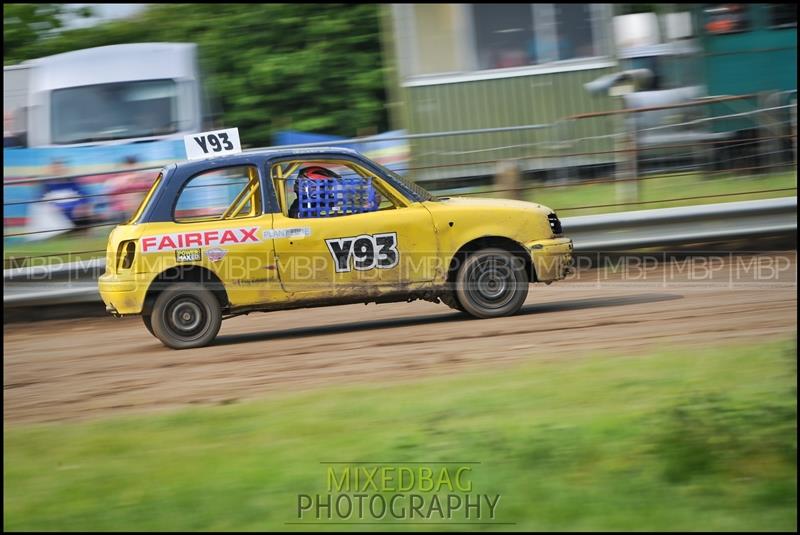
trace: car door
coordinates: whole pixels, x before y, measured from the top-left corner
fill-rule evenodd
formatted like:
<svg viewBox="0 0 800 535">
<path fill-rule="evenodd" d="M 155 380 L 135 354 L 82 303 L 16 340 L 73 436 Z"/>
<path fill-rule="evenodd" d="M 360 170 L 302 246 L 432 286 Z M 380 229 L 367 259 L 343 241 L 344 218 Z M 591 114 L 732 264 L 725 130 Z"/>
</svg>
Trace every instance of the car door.
<svg viewBox="0 0 800 535">
<path fill-rule="evenodd" d="M 194 264 L 200 265 L 212 271 L 224 284 L 231 304 L 237 306 L 278 301 L 286 298 L 275 267 L 275 253 L 269 234 L 272 228 L 273 214 L 262 211 L 261 182 L 256 165 L 249 164 L 216 168 L 201 172 L 189 179 L 177 197 L 173 215 L 174 223 L 169 234 L 145 238 L 143 244 L 154 251 L 167 250 L 176 263 L 185 265 Z"/>
<path fill-rule="evenodd" d="M 281 199 L 282 213 L 274 214 L 272 234 L 281 282 L 286 291 L 309 298 L 336 297 L 351 294 L 380 295 L 432 281 L 436 277 L 437 241 L 430 212 L 420 203 L 411 202 L 377 176 L 351 162 L 322 161 L 321 165 L 340 166 L 351 173 L 351 178 L 357 175 L 374 186 L 383 200 L 379 209 L 330 217 L 288 218 L 290 173 L 279 176 L 295 169 L 297 162 L 285 162 L 273 168 L 272 175 Z"/>
</svg>

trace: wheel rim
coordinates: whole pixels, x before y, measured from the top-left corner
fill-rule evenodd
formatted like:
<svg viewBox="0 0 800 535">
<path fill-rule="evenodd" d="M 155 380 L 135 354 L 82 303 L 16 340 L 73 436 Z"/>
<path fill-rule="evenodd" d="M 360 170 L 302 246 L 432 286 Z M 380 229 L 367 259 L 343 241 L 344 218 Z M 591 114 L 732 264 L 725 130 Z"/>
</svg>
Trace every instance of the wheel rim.
<svg viewBox="0 0 800 535">
<path fill-rule="evenodd" d="M 166 323 L 170 330 L 177 336 L 183 338 L 194 338 L 203 332 L 207 325 L 209 316 L 202 303 L 192 297 L 186 296 L 180 296 L 169 303 L 166 309 Z"/>
<path fill-rule="evenodd" d="M 487 256 L 478 260 L 470 268 L 466 276 L 467 290 L 474 301 L 482 307 L 495 309 L 504 307 L 514 298 L 516 278 L 506 258 L 495 256 Z"/>
</svg>

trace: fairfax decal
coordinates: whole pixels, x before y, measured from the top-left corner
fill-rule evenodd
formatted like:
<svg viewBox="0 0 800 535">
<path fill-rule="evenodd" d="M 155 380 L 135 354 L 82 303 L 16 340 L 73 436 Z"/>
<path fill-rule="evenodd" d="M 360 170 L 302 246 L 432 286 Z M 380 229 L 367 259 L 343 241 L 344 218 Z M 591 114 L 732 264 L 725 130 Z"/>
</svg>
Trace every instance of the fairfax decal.
<svg viewBox="0 0 800 535">
<path fill-rule="evenodd" d="M 222 230 L 214 230 L 168 234 L 156 236 L 148 236 L 140 238 L 141 252 L 146 253 L 168 251 L 196 246 L 212 246 L 229 245 L 245 243 L 257 243 L 261 241 L 257 235 L 258 227 L 239 228 Z"/>
</svg>

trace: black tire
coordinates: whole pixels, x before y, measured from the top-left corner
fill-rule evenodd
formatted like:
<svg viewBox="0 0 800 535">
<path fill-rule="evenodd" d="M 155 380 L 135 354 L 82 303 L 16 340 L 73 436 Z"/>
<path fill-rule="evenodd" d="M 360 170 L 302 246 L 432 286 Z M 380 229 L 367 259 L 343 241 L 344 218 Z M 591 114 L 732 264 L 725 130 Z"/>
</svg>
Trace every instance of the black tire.
<svg viewBox="0 0 800 535">
<path fill-rule="evenodd" d="M 177 283 L 168 287 L 158 295 L 153 307 L 151 318 L 154 335 L 166 346 L 175 349 L 185 349 L 205 346 L 215 338 L 221 326 L 222 312 L 220 302 L 209 289 L 198 283 Z"/>
<path fill-rule="evenodd" d="M 142 315 L 142 319 L 145 326 L 148 331 L 151 335 L 156 336 L 153 330 L 151 316 L 148 314 L 144 315 Z"/>
<path fill-rule="evenodd" d="M 466 313 L 464 309 L 459 302 L 454 290 L 447 289 L 439 296 L 441 302 L 445 304 L 452 309 L 462 313 Z"/>
<path fill-rule="evenodd" d="M 477 318 L 490 318 L 512 315 L 519 311 L 527 297 L 529 284 L 528 274 L 523 261 L 506 250 L 497 248 L 487 248 L 472 253 L 458 270 L 455 283 L 455 294 L 460 305 L 465 312 Z"/>
</svg>

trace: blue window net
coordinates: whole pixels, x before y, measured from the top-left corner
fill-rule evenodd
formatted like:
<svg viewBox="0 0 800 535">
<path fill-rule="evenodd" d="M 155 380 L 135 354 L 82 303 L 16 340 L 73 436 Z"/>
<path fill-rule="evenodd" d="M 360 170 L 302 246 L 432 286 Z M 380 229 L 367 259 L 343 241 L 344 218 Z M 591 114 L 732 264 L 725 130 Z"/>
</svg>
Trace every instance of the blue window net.
<svg viewBox="0 0 800 535">
<path fill-rule="evenodd" d="M 298 218 L 317 218 L 369 212 L 378 210 L 378 203 L 371 178 L 334 178 L 315 180 L 304 178 L 297 179 L 298 213 Z"/>
</svg>

